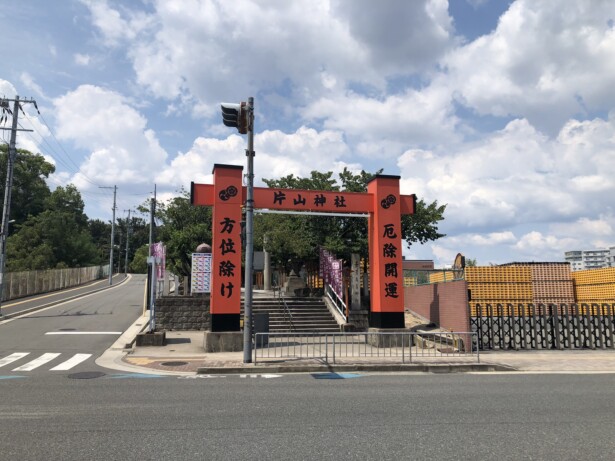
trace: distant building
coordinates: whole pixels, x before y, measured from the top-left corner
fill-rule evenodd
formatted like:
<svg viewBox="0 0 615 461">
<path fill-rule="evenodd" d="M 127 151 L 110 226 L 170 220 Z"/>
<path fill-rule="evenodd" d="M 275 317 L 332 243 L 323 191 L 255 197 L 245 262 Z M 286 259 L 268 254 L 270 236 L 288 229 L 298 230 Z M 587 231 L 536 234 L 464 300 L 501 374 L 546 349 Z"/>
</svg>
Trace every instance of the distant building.
<svg viewBox="0 0 615 461">
<path fill-rule="evenodd" d="M 402 266 L 404 270 L 434 270 L 434 260 L 405 260 L 405 258 L 402 262 Z"/>
<path fill-rule="evenodd" d="M 570 263 L 572 271 L 575 271 L 608 267 L 615 267 L 615 246 L 608 249 L 578 250 L 565 252 L 565 260 Z"/>
</svg>

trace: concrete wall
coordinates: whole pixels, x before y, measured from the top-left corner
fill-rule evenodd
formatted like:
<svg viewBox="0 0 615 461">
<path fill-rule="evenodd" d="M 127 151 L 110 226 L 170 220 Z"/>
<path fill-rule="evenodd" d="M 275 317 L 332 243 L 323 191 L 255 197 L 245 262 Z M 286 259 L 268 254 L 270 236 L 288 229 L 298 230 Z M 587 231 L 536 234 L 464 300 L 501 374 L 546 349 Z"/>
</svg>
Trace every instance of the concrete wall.
<svg viewBox="0 0 615 461">
<path fill-rule="evenodd" d="M 404 287 L 405 308 L 410 310 L 443 328 L 458 332 L 470 332 L 469 310 L 467 292 L 467 284 L 465 280 L 417 286 Z"/>
<path fill-rule="evenodd" d="M 210 294 L 204 294 L 196 296 L 178 296 L 162 297 L 156 300 L 155 310 L 156 330 L 211 330 L 210 299 Z"/>
</svg>

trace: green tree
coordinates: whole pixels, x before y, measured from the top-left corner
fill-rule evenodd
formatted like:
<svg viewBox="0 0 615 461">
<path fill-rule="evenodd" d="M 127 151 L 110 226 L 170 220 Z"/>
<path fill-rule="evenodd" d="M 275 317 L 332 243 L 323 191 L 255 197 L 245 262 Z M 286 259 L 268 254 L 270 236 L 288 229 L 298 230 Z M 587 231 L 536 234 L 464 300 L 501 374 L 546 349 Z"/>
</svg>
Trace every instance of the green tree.
<svg viewBox="0 0 615 461">
<path fill-rule="evenodd" d="M 149 255 L 149 244 L 145 244 L 136 249 L 134 257 L 129 265 L 129 273 L 138 273 L 143 274 L 147 273 L 147 259 Z"/>
<path fill-rule="evenodd" d="M 351 253 L 357 253 L 364 257 L 368 257 L 368 243 L 367 220 L 354 217 L 333 217 L 282 215 L 257 215 L 255 222 L 255 248 L 261 247 L 265 234 L 267 238 L 267 249 L 271 252 L 273 261 L 288 268 L 299 260 L 304 261 L 316 261 L 318 257 L 318 249 L 321 245 L 334 252 L 343 259 L 349 259 Z M 291 175 L 276 180 L 262 179 L 271 188 L 280 188 L 353 192 L 367 192 L 367 185 L 380 170 L 373 174 L 363 171 L 355 174 L 345 168 L 339 175 L 339 182 L 333 178 L 333 172 L 322 173 L 313 170 L 309 178 L 302 178 Z M 423 199 L 417 201 L 415 214 L 402 216 L 402 236 L 409 248 L 413 244 L 436 240 L 446 235 L 438 231 L 439 222 L 443 220 L 446 205 L 438 205 L 437 200 L 427 205 Z"/>
<path fill-rule="evenodd" d="M 474 259 L 470 258 L 466 258 L 465 263 L 465 267 L 476 267 L 477 265 L 477 260 L 475 257 Z"/>
<path fill-rule="evenodd" d="M 94 244 L 97 250 L 97 264 L 105 264 L 109 259 L 111 224 L 110 222 L 105 222 L 99 219 L 88 220 L 88 228 Z"/>
<path fill-rule="evenodd" d="M 156 216 L 163 224 L 157 229 L 157 241 L 163 241 L 166 246 L 166 258 L 167 268 L 176 275 L 185 276 L 190 274 L 191 264 L 191 255 L 200 243 L 211 243 L 212 236 L 211 229 L 212 214 L 211 207 L 195 206 L 190 205 L 189 192 L 182 189 L 179 196 L 172 199 L 165 204 L 158 204 Z"/>
<path fill-rule="evenodd" d="M 45 211 L 30 217 L 21 225 L 16 227 L 16 232 L 7 239 L 7 267 L 9 271 L 32 270 L 45 269 L 59 267 L 75 267 L 97 264 L 97 252 L 89 231 L 87 216 L 83 213 L 84 205 L 79 192 L 73 184 L 65 187 L 59 187 L 51 193 L 45 202 Z"/>
<path fill-rule="evenodd" d="M 288 271 L 293 267 L 296 272 L 302 262 L 317 262 L 319 246 L 323 246 L 335 252 L 342 257 L 349 256 L 352 251 L 361 251 L 361 243 L 366 247 L 366 242 L 362 242 L 352 238 L 355 218 L 326 217 L 321 216 L 273 215 L 257 215 L 255 219 L 254 232 L 255 249 L 262 248 L 265 234 L 267 238 L 267 248 L 272 256 L 272 262 L 279 267 L 283 267 Z M 309 178 L 302 178 L 291 175 L 275 180 L 262 179 L 271 188 L 277 188 L 311 190 L 340 191 L 340 187 L 333 177 L 333 172 L 324 173 L 313 170 Z"/>
<path fill-rule="evenodd" d="M 126 237 L 128 234 L 128 227 L 130 227 L 130 233 L 128 251 L 128 261 L 132 261 L 136 252 L 136 250 L 145 244 L 149 244 L 149 223 L 140 217 L 131 216 L 130 220 L 127 218 L 121 218 L 117 219 L 116 227 L 117 235 L 122 235 L 122 244 L 118 251 L 118 257 L 122 268 L 124 266 L 126 259 Z"/>
<path fill-rule="evenodd" d="M 402 215 L 402 230 L 403 238 L 409 247 L 414 243 L 418 243 L 423 244 L 429 241 L 434 241 L 447 235 L 439 232 L 438 229 L 439 222 L 443 220 L 446 204 L 439 206 L 437 200 L 427 205 L 424 200 L 420 199 L 416 203 L 415 213 L 411 215 Z"/>
<path fill-rule="evenodd" d="M 34 216 L 45 210 L 45 203 L 51 194 L 50 190 L 45 181 L 55 170 L 55 166 L 45 160 L 42 155 L 33 153 L 23 149 L 18 149 L 13 172 L 13 185 L 11 197 L 11 214 L 10 218 L 15 220 L 14 225 L 9 228 L 9 234 L 13 233 L 17 226 L 23 224 L 30 216 Z M 6 179 L 7 159 L 8 146 L 3 143 L 0 147 L 0 186 L 2 190 L 2 202 L 4 199 L 3 192 Z"/>
</svg>

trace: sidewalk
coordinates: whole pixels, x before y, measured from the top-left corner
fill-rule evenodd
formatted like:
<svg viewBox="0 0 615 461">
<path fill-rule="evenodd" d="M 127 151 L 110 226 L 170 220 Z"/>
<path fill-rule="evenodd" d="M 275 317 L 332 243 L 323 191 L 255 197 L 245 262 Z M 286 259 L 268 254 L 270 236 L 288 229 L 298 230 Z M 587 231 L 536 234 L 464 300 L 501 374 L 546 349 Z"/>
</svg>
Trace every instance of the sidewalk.
<svg viewBox="0 0 615 461">
<path fill-rule="evenodd" d="M 120 337 L 117 342 L 96 361 L 100 366 L 139 373 L 184 375 L 198 373 L 202 374 L 231 373 L 275 373 L 333 371 L 388 371 L 393 372 L 406 371 L 443 373 L 458 372 L 476 372 L 480 371 L 570 373 L 578 372 L 583 373 L 615 372 L 615 350 L 511 351 L 498 351 L 480 352 L 480 364 L 474 359 L 437 357 L 423 358 L 418 361 L 402 364 L 399 358 L 383 363 L 368 362 L 357 359 L 338 360 L 335 364 L 322 362 L 317 360 L 278 360 L 274 362 L 243 363 L 243 352 L 213 353 L 205 353 L 203 347 L 204 331 L 178 331 L 166 332 L 166 345 L 158 347 L 154 346 L 125 348 L 147 324 L 148 318 L 145 316 L 140 318 Z"/>
</svg>

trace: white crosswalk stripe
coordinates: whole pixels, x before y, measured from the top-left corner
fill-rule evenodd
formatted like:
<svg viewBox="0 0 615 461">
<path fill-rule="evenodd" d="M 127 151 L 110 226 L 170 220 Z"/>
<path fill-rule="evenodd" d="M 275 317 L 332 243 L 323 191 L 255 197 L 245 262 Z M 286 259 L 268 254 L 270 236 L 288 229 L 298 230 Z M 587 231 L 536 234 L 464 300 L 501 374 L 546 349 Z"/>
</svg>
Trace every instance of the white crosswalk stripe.
<svg viewBox="0 0 615 461">
<path fill-rule="evenodd" d="M 75 354 L 73 357 L 66 361 L 51 369 L 50 371 L 64 371 L 69 370 L 80 363 L 88 359 L 93 354 Z"/>
<path fill-rule="evenodd" d="M 21 359 L 30 354 L 27 352 L 23 353 L 19 352 L 20 353 L 14 353 L 4 358 L 0 359 L 0 367 L 2 367 Z"/>
<path fill-rule="evenodd" d="M 0 357 L 0 368 L 5 367 L 11 364 L 16 367 L 11 371 L 19 372 L 32 371 L 37 369 L 44 370 L 46 364 L 50 367 L 47 371 L 65 371 L 70 370 L 89 359 L 93 355 L 85 353 L 65 354 L 53 352 L 42 353 L 37 357 L 30 352 L 16 352 L 4 357 Z M 50 362 L 55 361 L 55 363 Z"/>
<path fill-rule="evenodd" d="M 17 368 L 13 369 L 13 371 L 31 371 L 51 361 L 61 355 L 60 353 L 45 353 L 39 357 Z"/>
</svg>

